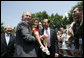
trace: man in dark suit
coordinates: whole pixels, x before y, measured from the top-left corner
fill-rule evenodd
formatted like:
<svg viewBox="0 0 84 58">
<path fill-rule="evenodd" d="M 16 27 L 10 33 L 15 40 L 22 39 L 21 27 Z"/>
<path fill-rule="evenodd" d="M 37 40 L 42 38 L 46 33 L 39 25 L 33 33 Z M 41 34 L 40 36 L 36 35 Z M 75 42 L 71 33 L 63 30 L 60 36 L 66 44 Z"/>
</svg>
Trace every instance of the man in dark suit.
<svg viewBox="0 0 84 58">
<path fill-rule="evenodd" d="M 7 25 L 5 28 L 5 33 L 1 34 L 1 57 L 13 57 L 14 52 L 14 48 L 15 38 L 14 37 L 11 33 L 12 29 L 10 25 Z"/>
<path fill-rule="evenodd" d="M 43 56 L 45 55 L 46 58 L 46 56 L 49 57 L 58 57 L 58 43 L 57 36 L 54 30 L 49 27 L 50 25 L 50 21 L 48 19 L 44 19 L 43 22 L 43 28 L 40 32 L 41 36 L 43 34 L 47 34 L 48 35 L 47 43 L 48 41 L 47 45 L 48 43 L 48 48 L 50 52 L 50 55 L 49 56 L 45 54 Z M 47 33 L 46 32 L 47 30 Z"/>
<path fill-rule="evenodd" d="M 79 7 L 75 7 L 73 11 L 73 20 L 75 23 L 72 28 L 74 32 L 75 42 L 75 44 L 76 56 L 79 56 L 80 52 L 79 51 L 79 38 L 82 38 L 82 43 L 83 41 L 83 33 L 84 35 L 83 28 L 83 7 L 81 6 Z M 82 48 L 81 50 L 83 51 Z M 83 44 L 82 45 L 83 47 Z"/>
<path fill-rule="evenodd" d="M 38 45 L 36 40 L 34 36 L 32 36 L 32 33 L 30 28 L 31 14 L 28 12 L 24 12 L 22 16 L 22 22 L 21 22 L 17 25 L 16 34 L 16 43 L 15 50 L 14 57 L 37 57 L 37 50 L 35 50 L 39 47 L 37 47 Z"/>
</svg>

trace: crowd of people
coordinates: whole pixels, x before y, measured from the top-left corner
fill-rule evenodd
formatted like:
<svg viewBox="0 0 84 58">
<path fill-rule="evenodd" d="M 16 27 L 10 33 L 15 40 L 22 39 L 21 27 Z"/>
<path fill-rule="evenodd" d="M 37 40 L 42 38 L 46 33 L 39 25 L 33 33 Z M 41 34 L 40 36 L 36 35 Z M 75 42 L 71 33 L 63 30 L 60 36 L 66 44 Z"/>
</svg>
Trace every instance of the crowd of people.
<svg viewBox="0 0 84 58">
<path fill-rule="evenodd" d="M 65 29 L 62 27 L 61 26 L 59 31 L 58 29 L 57 36 L 58 40 L 58 44 L 59 48 L 68 49 L 73 49 L 71 50 L 75 51 L 75 56 L 80 56 L 78 55 L 83 56 L 83 51 L 82 53 L 83 49 L 83 8 L 81 7 L 76 7 L 73 11 L 72 15 L 73 13 L 72 17 L 73 15 L 73 22 L 70 24 L 66 25 L 66 28 Z"/>
<path fill-rule="evenodd" d="M 11 34 L 12 28 L 10 25 L 7 25 L 5 28 L 5 33 L 1 34 L 1 57 L 64 57 L 60 55 L 59 50 L 60 48 L 71 49 L 75 50 L 76 54 L 75 56 L 81 55 L 82 57 L 83 55 L 83 41 L 82 43 L 83 39 L 83 7 L 76 7 L 73 11 L 73 22 L 70 24 L 66 25 L 66 26 L 65 30 L 63 27 L 60 27 L 60 30 L 51 29 L 50 26 L 50 20 L 46 18 L 44 20 L 43 18 L 43 23 L 40 22 L 38 18 L 31 18 L 31 13 L 29 12 L 24 12 L 22 15 L 22 19 L 20 20 L 23 20 L 19 23 L 18 24 L 15 28 L 14 26 L 15 33 L 13 34 Z"/>
</svg>

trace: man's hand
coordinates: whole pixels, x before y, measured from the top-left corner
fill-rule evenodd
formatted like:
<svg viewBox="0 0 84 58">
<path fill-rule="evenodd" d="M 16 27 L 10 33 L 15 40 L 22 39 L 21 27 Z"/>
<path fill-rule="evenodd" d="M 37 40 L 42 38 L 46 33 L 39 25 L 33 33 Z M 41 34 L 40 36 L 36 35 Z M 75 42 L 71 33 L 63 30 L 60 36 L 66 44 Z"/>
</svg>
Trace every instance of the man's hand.
<svg viewBox="0 0 84 58">
<path fill-rule="evenodd" d="M 80 53 L 79 49 L 75 49 L 75 55 L 78 56 L 80 55 Z"/>
<path fill-rule="evenodd" d="M 60 55 L 57 53 L 55 53 L 55 57 L 58 57 Z"/>
</svg>

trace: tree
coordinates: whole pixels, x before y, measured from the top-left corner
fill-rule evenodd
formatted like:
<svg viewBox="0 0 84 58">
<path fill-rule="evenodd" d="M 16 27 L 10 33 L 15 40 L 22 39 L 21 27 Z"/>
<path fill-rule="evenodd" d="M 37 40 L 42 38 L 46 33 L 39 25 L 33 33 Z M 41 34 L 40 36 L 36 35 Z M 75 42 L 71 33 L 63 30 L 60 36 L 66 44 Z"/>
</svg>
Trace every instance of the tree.
<svg viewBox="0 0 84 58">
<path fill-rule="evenodd" d="M 38 12 L 34 14 L 32 14 L 32 18 L 39 18 L 39 21 L 43 22 L 43 19 L 49 19 L 51 22 L 51 26 L 49 27 L 53 28 L 57 27 L 59 29 L 61 26 L 64 27 L 68 24 L 71 24 L 72 20 L 73 22 L 72 14 L 74 7 L 81 6 L 83 6 L 83 1 L 79 2 L 78 3 L 78 4 L 73 7 L 68 14 L 68 17 L 66 17 L 62 18 L 64 17 L 56 13 L 55 16 L 53 13 L 50 15 L 47 14 L 46 11 L 40 12 Z"/>
<path fill-rule="evenodd" d="M 5 23 L 1 23 L 1 33 L 4 33 L 5 32 L 3 24 Z"/>
<path fill-rule="evenodd" d="M 12 28 L 11 34 L 14 34 L 15 32 L 14 28 L 13 30 Z"/>
<path fill-rule="evenodd" d="M 36 17 L 35 14 L 30 15 L 33 17 L 31 18 L 35 18 Z"/>
<path fill-rule="evenodd" d="M 63 16 L 60 15 L 56 13 L 54 18 L 53 22 L 56 28 L 57 25 L 58 29 L 62 24 Z"/>
<path fill-rule="evenodd" d="M 50 14 L 52 15 L 47 18 L 50 20 L 51 23 L 50 26 L 52 29 L 54 26 L 54 22 L 53 24 L 54 18 L 54 14 Z"/>
<path fill-rule="evenodd" d="M 48 19 L 48 15 L 45 10 L 44 12 L 43 10 L 42 15 L 42 19 Z"/>
</svg>

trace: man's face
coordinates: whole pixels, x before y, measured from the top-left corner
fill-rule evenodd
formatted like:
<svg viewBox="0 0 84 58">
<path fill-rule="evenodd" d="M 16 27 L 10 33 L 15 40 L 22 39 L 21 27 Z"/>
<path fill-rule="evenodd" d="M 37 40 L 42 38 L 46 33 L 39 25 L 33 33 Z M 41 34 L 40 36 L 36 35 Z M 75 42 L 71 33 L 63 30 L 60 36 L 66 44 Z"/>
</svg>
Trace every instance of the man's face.
<svg viewBox="0 0 84 58">
<path fill-rule="evenodd" d="M 71 27 L 68 25 L 67 24 L 66 29 L 69 29 Z"/>
<path fill-rule="evenodd" d="M 24 16 L 22 17 L 25 22 L 30 23 L 31 18 L 31 14 L 28 12 L 24 13 Z"/>
<path fill-rule="evenodd" d="M 64 30 L 61 26 L 60 31 L 64 32 Z"/>
<path fill-rule="evenodd" d="M 76 21 L 80 19 L 81 15 L 78 9 L 79 8 L 75 8 L 73 11 L 72 16 L 73 16 L 73 20 Z"/>
<path fill-rule="evenodd" d="M 42 27 L 42 25 L 39 21 L 39 27 Z"/>
<path fill-rule="evenodd" d="M 44 18 L 43 23 L 44 28 L 47 28 L 49 26 L 48 21 L 49 20 L 45 19 Z"/>
<path fill-rule="evenodd" d="M 11 33 L 12 29 L 11 25 L 10 27 L 9 25 L 6 29 L 6 33 L 9 34 Z"/>
</svg>

